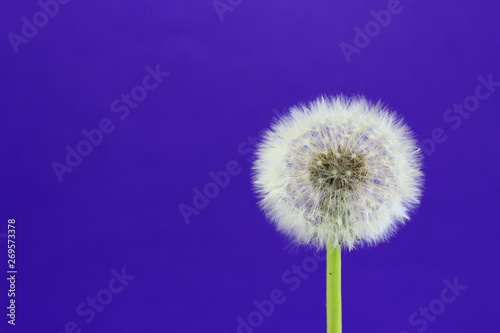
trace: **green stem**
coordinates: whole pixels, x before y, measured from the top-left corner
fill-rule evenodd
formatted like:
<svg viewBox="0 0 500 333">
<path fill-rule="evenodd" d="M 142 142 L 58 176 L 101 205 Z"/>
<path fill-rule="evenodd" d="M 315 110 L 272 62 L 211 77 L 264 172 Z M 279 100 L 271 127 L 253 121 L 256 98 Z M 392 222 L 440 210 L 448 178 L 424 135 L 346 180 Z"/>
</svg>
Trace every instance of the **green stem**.
<svg viewBox="0 0 500 333">
<path fill-rule="evenodd" d="M 329 244 L 327 248 L 327 260 L 326 277 L 327 285 L 326 283 L 327 313 L 327 333 L 342 333 L 342 307 L 341 284 L 341 246 L 339 245 L 333 249 L 333 244 Z"/>
</svg>

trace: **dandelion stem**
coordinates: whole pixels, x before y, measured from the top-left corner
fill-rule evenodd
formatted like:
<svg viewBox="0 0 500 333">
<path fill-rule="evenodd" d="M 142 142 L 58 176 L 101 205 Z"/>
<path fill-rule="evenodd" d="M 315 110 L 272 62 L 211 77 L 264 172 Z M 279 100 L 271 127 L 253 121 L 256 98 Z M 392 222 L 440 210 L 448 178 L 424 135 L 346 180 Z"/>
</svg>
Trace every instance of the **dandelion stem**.
<svg viewBox="0 0 500 333">
<path fill-rule="evenodd" d="M 327 248 L 326 287 L 326 295 L 327 303 L 326 301 L 327 313 L 327 333 L 342 333 L 342 307 L 341 284 L 341 246 L 339 245 L 334 248 L 332 244 L 330 243 Z"/>
</svg>

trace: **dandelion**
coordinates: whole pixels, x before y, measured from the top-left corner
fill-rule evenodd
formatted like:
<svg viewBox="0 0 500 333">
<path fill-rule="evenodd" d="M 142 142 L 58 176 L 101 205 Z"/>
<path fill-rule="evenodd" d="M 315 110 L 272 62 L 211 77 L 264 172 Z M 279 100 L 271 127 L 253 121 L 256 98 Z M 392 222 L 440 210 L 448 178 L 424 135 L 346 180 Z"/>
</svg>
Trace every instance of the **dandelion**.
<svg viewBox="0 0 500 333">
<path fill-rule="evenodd" d="M 260 199 L 260 206 L 277 229 L 299 244 L 311 245 L 319 249 L 327 248 L 327 303 L 332 307 L 327 310 L 329 318 L 329 332 L 340 332 L 340 247 L 351 250 L 360 245 L 373 245 L 389 239 L 409 218 L 410 213 L 419 203 L 423 181 L 421 169 L 422 154 L 410 129 L 403 123 L 402 119 L 381 104 L 372 104 L 362 97 L 350 99 L 340 96 L 330 98 L 322 97 L 309 104 L 291 107 L 290 114 L 278 119 L 264 135 L 262 142 L 258 144 L 254 169 L 254 185 Z"/>
</svg>

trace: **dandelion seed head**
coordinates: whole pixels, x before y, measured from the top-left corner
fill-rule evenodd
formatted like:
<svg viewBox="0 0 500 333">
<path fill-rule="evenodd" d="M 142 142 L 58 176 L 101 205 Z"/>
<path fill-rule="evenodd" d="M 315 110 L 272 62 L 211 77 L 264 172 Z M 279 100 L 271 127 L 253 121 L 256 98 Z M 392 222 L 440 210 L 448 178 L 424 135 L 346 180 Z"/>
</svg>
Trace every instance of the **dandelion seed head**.
<svg viewBox="0 0 500 333">
<path fill-rule="evenodd" d="M 321 249 L 331 242 L 352 249 L 361 244 L 373 245 L 392 236 L 399 226 L 408 221 L 410 211 L 419 204 L 423 179 L 421 168 L 422 156 L 411 131 L 395 113 L 389 111 L 380 104 L 371 104 L 361 97 L 351 100 L 341 96 L 332 98 L 322 97 L 309 104 L 292 107 L 289 114 L 284 116 L 271 126 L 257 147 L 253 181 L 260 200 L 260 205 L 271 222 L 295 242 L 301 244 L 310 244 Z"/>
</svg>

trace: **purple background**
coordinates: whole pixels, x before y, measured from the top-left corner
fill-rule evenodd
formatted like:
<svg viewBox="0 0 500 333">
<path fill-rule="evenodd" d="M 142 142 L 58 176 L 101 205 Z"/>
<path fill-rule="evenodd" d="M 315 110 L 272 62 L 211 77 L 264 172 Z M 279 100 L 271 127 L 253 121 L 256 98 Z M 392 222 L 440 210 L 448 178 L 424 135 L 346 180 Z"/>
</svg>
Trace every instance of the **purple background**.
<svg viewBox="0 0 500 333">
<path fill-rule="evenodd" d="M 232 9 L 219 16 L 211 1 L 70 1 L 15 53 L 7 34 L 21 34 L 23 16 L 31 20 L 40 7 L 35 0 L 22 2 L 2 1 L 0 18 L 3 40 L 1 44 L 0 193 L 0 267 L 5 278 L 7 218 L 17 219 L 17 326 L 6 325 L 7 281 L 1 278 L 1 332 L 64 332 L 66 323 L 74 321 L 83 332 L 237 332 L 237 317 L 247 318 L 256 309 L 253 300 L 265 301 L 276 288 L 287 298 L 254 332 L 325 332 L 323 261 L 296 287 L 282 276 L 295 265 L 314 262 L 312 249 L 291 250 L 258 209 L 250 184 L 249 143 L 276 115 L 296 103 L 309 101 L 321 94 L 362 94 L 373 100 L 381 100 L 404 116 L 420 141 L 431 138 L 433 130 L 440 127 L 446 136 L 425 159 L 426 187 L 422 204 L 409 224 L 388 243 L 343 255 L 344 332 L 415 332 L 424 326 L 409 323 L 412 313 L 440 298 L 447 279 L 469 287 L 425 328 L 427 332 L 499 332 L 498 209 L 498 140 L 496 127 L 500 119 L 500 86 L 493 91 L 455 130 L 442 116 L 451 108 L 476 92 L 480 76 L 500 82 L 500 4 L 495 1 L 402 1 L 388 25 L 373 33 L 369 44 L 352 55 L 348 64 L 339 44 L 343 42 L 354 45 L 355 27 L 361 28 L 374 19 L 370 12 L 386 9 L 389 1 L 292 1 L 232 0 Z M 55 161 L 64 163 L 67 145 L 75 148 L 84 137 L 81 131 L 95 129 L 103 118 L 111 119 L 114 130 L 60 182 L 51 165 Z M 211 181 L 210 172 L 220 172 L 234 159 L 242 170 L 187 224 L 179 210 L 179 204 L 193 205 L 194 188 L 201 189 Z M 123 269 L 135 278 L 88 324 L 75 311 L 78 305 L 108 287 L 113 271 Z M 142 83 L 147 67 L 171 73 L 123 120 L 111 108 L 111 103 Z"/>
</svg>

